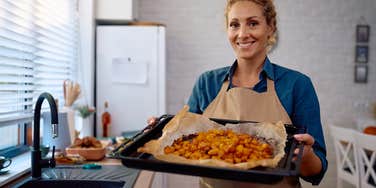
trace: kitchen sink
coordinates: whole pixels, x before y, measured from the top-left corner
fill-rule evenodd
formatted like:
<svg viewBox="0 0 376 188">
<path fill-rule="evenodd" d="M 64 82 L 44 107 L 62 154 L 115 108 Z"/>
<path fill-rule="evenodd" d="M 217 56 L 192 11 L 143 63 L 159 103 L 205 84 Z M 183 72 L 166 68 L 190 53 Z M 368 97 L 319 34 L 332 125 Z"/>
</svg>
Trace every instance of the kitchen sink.
<svg viewBox="0 0 376 188">
<path fill-rule="evenodd" d="M 14 187 L 25 188 L 45 188 L 43 187 L 52 188 L 121 188 L 132 188 L 135 181 L 139 174 L 139 170 L 127 168 L 123 166 L 119 165 L 104 165 L 99 169 L 83 169 L 81 165 L 68 165 L 64 166 L 62 165 L 55 168 L 48 168 L 42 169 L 42 175 L 41 179 L 36 180 L 29 177 L 24 180 Z"/>
<path fill-rule="evenodd" d="M 45 180 L 41 179 L 43 180 L 29 180 L 20 186 L 18 187 L 21 188 L 41 188 L 45 187 L 62 188 L 68 188 L 66 187 L 73 188 L 122 188 L 126 182 L 122 181 L 113 181 L 93 180 Z"/>
</svg>

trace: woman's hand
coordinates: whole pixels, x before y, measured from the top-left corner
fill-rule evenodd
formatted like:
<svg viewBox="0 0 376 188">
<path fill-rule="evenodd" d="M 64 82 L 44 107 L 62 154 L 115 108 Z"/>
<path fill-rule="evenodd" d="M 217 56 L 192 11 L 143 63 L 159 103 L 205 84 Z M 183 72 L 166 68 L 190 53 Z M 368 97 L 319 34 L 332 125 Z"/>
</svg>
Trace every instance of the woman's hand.
<svg viewBox="0 0 376 188">
<path fill-rule="evenodd" d="M 303 155 L 302 158 L 305 159 L 308 157 L 312 157 L 310 156 L 314 155 L 313 149 L 312 147 L 314 143 L 314 139 L 311 135 L 307 134 L 297 134 L 293 137 L 298 141 L 304 143 Z M 296 156 L 299 152 L 299 148 L 298 148 L 296 149 L 295 149 L 294 153 Z"/>
<path fill-rule="evenodd" d="M 298 141 L 304 143 L 303 154 L 302 156 L 301 167 L 300 171 L 302 176 L 310 176 L 318 174 L 321 171 L 322 167 L 321 161 L 317 155 L 314 152 L 312 147 L 315 141 L 313 137 L 311 135 L 307 134 L 297 134 L 293 137 Z M 295 156 L 296 155 L 300 152 L 298 147 L 294 152 Z"/>
<path fill-rule="evenodd" d="M 158 118 L 153 116 L 151 117 L 149 117 L 147 121 L 147 128 L 146 126 L 143 132 L 147 132 L 148 131 L 156 125 L 158 121 Z"/>
<path fill-rule="evenodd" d="M 157 117 L 151 116 L 153 117 L 149 117 L 147 121 L 148 126 L 152 126 L 156 124 L 157 122 Z"/>
</svg>

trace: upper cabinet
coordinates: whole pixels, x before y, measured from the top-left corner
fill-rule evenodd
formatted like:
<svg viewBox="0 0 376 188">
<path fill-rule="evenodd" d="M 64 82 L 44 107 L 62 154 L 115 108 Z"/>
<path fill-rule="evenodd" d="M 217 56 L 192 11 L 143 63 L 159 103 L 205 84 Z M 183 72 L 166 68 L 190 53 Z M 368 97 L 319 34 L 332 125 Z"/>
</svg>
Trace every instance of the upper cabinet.
<svg viewBox="0 0 376 188">
<path fill-rule="evenodd" d="M 137 3 L 138 0 L 96 0 L 96 19 L 101 20 L 111 20 L 132 21 L 136 20 L 138 16 L 137 12 L 138 8 Z"/>
</svg>

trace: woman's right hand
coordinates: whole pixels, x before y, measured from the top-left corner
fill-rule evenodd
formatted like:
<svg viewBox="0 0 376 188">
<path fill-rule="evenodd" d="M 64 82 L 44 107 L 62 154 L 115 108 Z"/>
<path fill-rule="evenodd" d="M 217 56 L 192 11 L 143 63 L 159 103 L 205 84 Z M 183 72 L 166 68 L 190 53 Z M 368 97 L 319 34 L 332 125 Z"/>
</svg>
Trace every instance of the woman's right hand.
<svg viewBox="0 0 376 188">
<path fill-rule="evenodd" d="M 153 127 L 157 122 L 157 117 L 151 116 L 153 117 L 149 117 L 147 121 L 147 125 Z"/>
<path fill-rule="evenodd" d="M 144 130 L 143 132 L 146 132 L 152 128 L 156 125 L 158 121 L 157 117 L 151 116 L 153 117 L 149 117 L 147 121 L 147 126 Z"/>
</svg>

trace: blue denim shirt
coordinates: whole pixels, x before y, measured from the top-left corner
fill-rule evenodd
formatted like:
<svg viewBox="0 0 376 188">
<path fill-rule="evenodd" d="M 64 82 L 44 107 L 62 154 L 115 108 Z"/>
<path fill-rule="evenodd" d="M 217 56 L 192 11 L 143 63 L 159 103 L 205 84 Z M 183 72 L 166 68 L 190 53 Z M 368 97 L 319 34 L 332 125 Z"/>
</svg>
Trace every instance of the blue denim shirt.
<svg viewBox="0 0 376 188">
<path fill-rule="evenodd" d="M 326 149 L 320 117 L 320 111 L 318 99 L 312 83 L 309 77 L 299 72 L 285 68 L 270 62 L 268 58 L 266 58 L 260 76 L 260 81 L 254 86 L 253 90 L 257 92 L 265 92 L 267 88 L 267 84 L 266 77 L 274 80 L 276 92 L 281 103 L 291 119 L 293 125 L 298 126 L 303 126 L 307 128 L 307 132 L 314 137 L 315 141 L 313 148 L 317 156 L 321 159 L 322 165 L 322 169 L 321 173 L 315 176 L 307 177 L 301 177 L 305 180 L 315 185 L 320 183 L 327 169 Z M 230 66 L 208 71 L 202 74 L 196 82 L 188 102 L 191 112 L 202 114 L 207 107 L 215 98 L 219 92 L 223 82 L 230 79 L 229 89 L 233 87 L 231 83 L 232 76 L 237 66 L 237 62 L 236 60 L 230 68 Z"/>
</svg>

